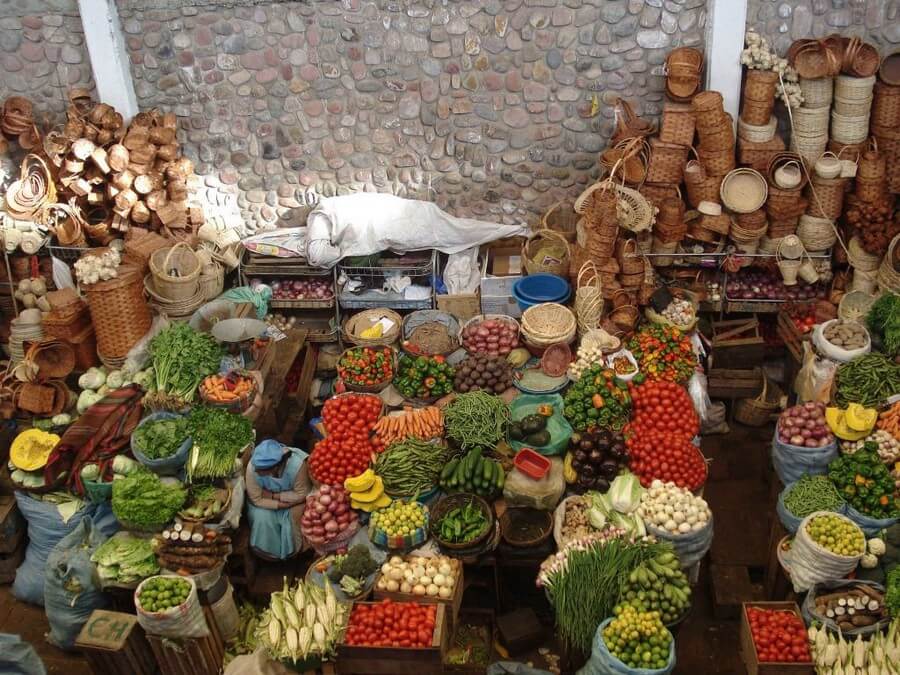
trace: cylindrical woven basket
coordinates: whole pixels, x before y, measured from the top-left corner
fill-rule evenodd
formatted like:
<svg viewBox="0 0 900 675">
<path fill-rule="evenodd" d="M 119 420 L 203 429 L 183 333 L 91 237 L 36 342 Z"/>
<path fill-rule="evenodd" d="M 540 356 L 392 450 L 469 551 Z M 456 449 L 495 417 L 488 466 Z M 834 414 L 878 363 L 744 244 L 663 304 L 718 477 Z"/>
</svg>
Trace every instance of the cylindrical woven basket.
<svg viewBox="0 0 900 675">
<path fill-rule="evenodd" d="M 762 102 L 774 101 L 779 80 L 779 76 L 776 72 L 769 70 L 748 69 L 744 81 L 744 87 L 743 96 L 745 100 L 747 99 Z"/>
<path fill-rule="evenodd" d="M 347 319 L 344 323 L 342 329 L 343 337 L 352 344 L 360 346 L 388 346 L 396 342 L 401 333 L 402 319 L 398 313 L 390 309 L 384 308 L 376 308 L 362 311 Z M 378 338 L 367 338 L 360 336 L 361 332 L 377 323 L 381 318 L 387 318 L 392 322 L 392 326 Z"/>
<path fill-rule="evenodd" d="M 619 263 L 622 277 L 643 273 L 644 269 L 643 257 L 638 254 L 637 243 L 635 239 L 630 238 L 628 239 L 620 239 L 616 249 L 616 257 Z"/>
<path fill-rule="evenodd" d="M 697 150 L 700 159 L 708 176 L 714 176 L 723 177 L 728 173 L 735 168 L 735 157 L 733 147 L 719 150 L 711 150 L 706 148 L 701 144 Z"/>
<path fill-rule="evenodd" d="M 872 106 L 870 116 L 870 122 L 873 127 L 881 127 L 892 128 L 900 124 L 900 86 L 892 86 L 879 81 L 875 86 Z"/>
<path fill-rule="evenodd" d="M 685 146 L 668 143 L 655 139 L 650 140 L 650 158 L 647 173 L 647 181 L 651 183 L 665 183 L 678 185 L 682 180 L 684 167 L 689 149 Z"/>
<path fill-rule="evenodd" d="M 695 208 L 703 201 L 719 201 L 719 191 L 722 179 L 720 176 L 709 175 L 704 166 L 699 160 L 691 160 L 685 165 L 684 178 L 687 194 L 687 200 L 691 207 Z"/>
<path fill-rule="evenodd" d="M 833 110 L 842 116 L 851 117 L 868 116 L 871 110 L 873 99 L 871 98 L 859 100 L 853 99 L 845 99 L 835 96 L 833 104 Z"/>
<path fill-rule="evenodd" d="M 787 191 L 799 190 L 807 184 L 807 171 L 803 170 L 804 160 L 800 155 L 794 152 L 779 152 L 772 156 L 765 173 L 767 181 L 771 188 L 777 192 L 778 190 Z M 784 168 L 794 168 L 796 174 L 799 174 L 799 183 L 790 186 L 781 184 L 780 173 Z"/>
<path fill-rule="evenodd" d="M 831 112 L 831 138 L 838 142 L 846 144 L 859 143 L 865 141 L 868 135 L 869 122 L 869 118 L 868 114 L 856 116 L 845 116 L 833 111 Z"/>
<path fill-rule="evenodd" d="M 877 282 L 882 291 L 887 291 L 896 294 L 900 294 L 900 261 L 898 261 L 898 242 L 900 242 L 900 235 L 896 235 L 892 240 L 885 255 L 882 260 L 878 269 Z"/>
<path fill-rule="evenodd" d="M 838 306 L 838 317 L 846 321 L 858 322 L 863 320 L 868 313 L 871 306 L 875 301 L 876 297 L 870 294 L 858 291 L 850 291 L 842 296 Z"/>
<path fill-rule="evenodd" d="M 769 218 L 768 225 L 766 232 L 766 236 L 770 241 L 779 242 L 782 238 L 795 233 L 798 226 L 799 216 L 794 218 L 777 219 Z M 761 250 L 761 252 L 767 252 L 774 253 L 775 248 L 770 251 L 766 250 Z M 764 245 L 762 241 L 760 245 L 762 249 Z"/>
<path fill-rule="evenodd" d="M 830 109 L 829 107 L 819 108 L 809 108 L 801 107 L 799 108 L 791 109 L 791 116 L 795 135 L 799 135 L 807 137 L 818 137 L 823 136 L 827 137 Z"/>
<path fill-rule="evenodd" d="M 576 281 L 576 289 L 574 305 L 579 335 L 583 335 L 590 330 L 598 327 L 602 315 L 603 305 L 602 286 L 599 274 L 593 261 L 586 261 L 579 271 Z"/>
<path fill-rule="evenodd" d="M 815 217 L 837 220 L 841 216 L 845 191 L 845 179 L 840 178 L 832 179 L 825 179 L 814 177 L 807 189 L 807 195 L 809 202 L 808 213 Z"/>
<path fill-rule="evenodd" d="M 877 145 L 871 149 L 867 150 L 861 154 L 859 158 L 857 172 L 857 179 L 861 178 L 865 180 L 884 180 L 887 174 L 886 159 L 877 149 Z"/>
<path fill-rule="evenodd" d="M 754 143 L 765 143 L 771 141 L 775 136 L 777 128 L 777 120 L 769 111 L 768 116 L 761 115 L 757 118 L 748 118 L 742 114 L 738 121 L 738 138 Z"/>
<path fill-rule="evenodd" d="M 528 273 L 533 274 L 544 272 L 561 276 L 567 276 L 570 260 L 570 250 L 568 241 L 560 234 L 548 228 L 535 233 L 524 242 L 522 248 L 523 263 Z M 541 244 L 554 247 L 554 254 L 558 248 L 559 255 L 544 255 L 540 261 L 535 258 L 542 251 Z"/>
<path fill-rule="evenodd" d="M 660 140 L 666 143 L 687 146 L 692 146 L 695 130 L 695 121 L 692 106 L 684 104 L 666 102 L 663 107 L 663 111 L 659 136 Z"/>
<path fill-rule="evenodd" d="M 201 261 L 196 252 L 185 242 L 179 242 L 172 246 L 155 250 L 150 256 L 149 265 L 151 273 L 154 278 L 154 287 L 160 295 L 172 301 L 179 301 L 194 297 L 199 286 L 199 278 L 201 270 Z"/>
<path fill-rule="evenodd" d="M 837 235 L 831 221 L 825 218 L 818 218 L 807 214 L 800 216 L 796 233 L 803 243 L 804 247 L 808 250 L 824 250 L 833 246 L 837 239 Z"/>
<path fill-rule="evenodd" d="M 643 136 L 639 136 L 625 139 L 603 151 L 599 159 L 601 166 L 605 168 L 611 178 L 623 180 L 630 184 L 639 184 L 646 179 L 647 166 L 649 159 L 649 146 Z"/>
<path fill-rule="evenodd" d="M 825 77 L 812 79 L 800 77 L 799 84 L 803 100 L 803 106 L 807 108 L 826 108 L 830 107 L 833 95 L 834 79 L 831 77 Z"/>
<path fill-rule="evenodd" d="M 858 237 L 853 236 L 848 243 L 848 263 L 857 270 L 867 272 L 872 272 L 877 270 L 882 259 L 882 256 L 868 253 L 861 245 Z"/>
<path fill-rule="evenodd" d="M 723 112 L 723 99 L 721 93 L 713 90 L 708 90 L 699 93 L 692 99 L 691 104 L 699 121 L 701 116 L 706 120 L 714 122 Z"/>
<path fill-rule="evenodd" d="M 143 293 L 143 278 L 139 269 L 123 264 L 118 269 L 118 276 L 112 279 L 84 286 L 83 290 L 89 307 L 91 317 L 95 330 L 98 352 L 111 359 L 124 358 L 130 350 L 149 330 L 152 318 L 150 310 Z"/>
<path fill-rule="evenodd" d="M 863 202 L 870 203 L 874 203 L 885 199 L 888 195 L 888 187 L 886 178 L 870 180 L 857 176 L 855 183 L 855 193 L 856 198 Z"/>
<path fill-rule="evenodd" d="M 875 75 L 868 77 L 855 77 L 842 74 L 835 77 L 834 94 L 834 99 L 855 100 L 857 101 L 862 100 L 871 99 L 876 81 Z"/>
</svg>

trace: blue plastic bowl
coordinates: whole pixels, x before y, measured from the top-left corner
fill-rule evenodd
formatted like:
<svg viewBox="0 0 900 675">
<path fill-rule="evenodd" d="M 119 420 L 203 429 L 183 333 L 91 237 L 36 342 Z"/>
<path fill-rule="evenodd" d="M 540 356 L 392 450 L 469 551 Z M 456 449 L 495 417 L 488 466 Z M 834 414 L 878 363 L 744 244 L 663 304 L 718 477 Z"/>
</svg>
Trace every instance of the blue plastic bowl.
<svg viewBox="0 0 900 675">
<path fill-rule="evenodd" d="M 540 273 L 523 277 L 513 283 L 512 293 L 522 311 L 534 305 L 548 302 L 565 303 L 571 292 L 569 284 L 566 280 L 559 276 L 547 273 Z"/>
</svg>

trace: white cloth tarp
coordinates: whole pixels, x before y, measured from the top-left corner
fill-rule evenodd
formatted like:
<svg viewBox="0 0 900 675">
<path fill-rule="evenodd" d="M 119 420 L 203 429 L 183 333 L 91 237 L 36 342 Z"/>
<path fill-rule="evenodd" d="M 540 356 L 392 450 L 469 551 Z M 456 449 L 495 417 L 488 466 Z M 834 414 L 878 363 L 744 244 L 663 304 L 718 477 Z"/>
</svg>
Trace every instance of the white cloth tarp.
<svg viewBox="0 0 900 675">
<path fill-rule="evenodd" d="M 391 195 L 374 193 L 360 193 L 323 199 L 307 217 L 307 258 L 310 264 L 326 268 L 345 257 L 365 256 L 388 250 L 402 253 L 412 251 L 435 249 L 445 253 L 456 253 L 504 237 L 525 235 L 527 228 L 523 225 L 508 225 L 474 219 L 453 217 L 443 211 L 435 203 L 405 199 Z"/>
</svg>

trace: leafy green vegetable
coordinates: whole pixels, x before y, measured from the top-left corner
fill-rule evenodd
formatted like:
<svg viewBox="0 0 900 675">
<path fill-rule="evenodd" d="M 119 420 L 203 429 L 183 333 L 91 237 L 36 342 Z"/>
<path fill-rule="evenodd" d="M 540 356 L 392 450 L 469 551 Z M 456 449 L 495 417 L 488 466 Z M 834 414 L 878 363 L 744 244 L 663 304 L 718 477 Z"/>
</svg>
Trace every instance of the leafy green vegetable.
<svg viewBox="0 0 900 675">
<path fill-rule="evenodd" d="M 885 353 L 894 355 L 900 352 L 900 296 L 886 292 L 875 301 L 870 308 L 866 321 L 869 328 L 880 335 Z"/>
<path fill-rule="evenodd" d="M 90 559 L 97 564 L 98 574 L 101 580 L 122 583 L 130 583 L 141 580 L 158 573 L 160 569 L 153 551 L 151 540 L 126 534 L 119 534 L 109 539 L 96 549 Z"/>
<path fill-rule="evenodd" d="M 350 548 L 346 555 L 336 557 L 328 572 L 328 577 L 334 582 L 339 582 L 342 577 L 350 577 L 355 579 L 364 580 L 378 568 L 376 561 L 372 558 L 370 549 L 365 544 L 357 544 Z"/>
<path fill-rule="evenodd" d="M 180 417 L 171 419 L 158 419 L 143 424 L 136 429 L 133 435 L 133 439 L 142 453 L 149 459 L 162 459 L 174 455 L 188 436 L 188 420 Z"/>
<path fill-rule="evenodd" d="M 188 464 L 188 475 L 192 480 L 196 477 L 213 478 L 230 476 L 234 469 L 234 463 L 240 450 L 253 440 L 253 430 L 251 421 L 245 417 L 219 408 L 201 406 L 193 409 L 188 417 L 189 431 L 194 444 Z"/>
<path fill-rule="evenodd" d="M 896 566 L 887 574 L 886 588 L 886 592 L 884 597 L 884 601 L 891 617 L 895 618 L 900 616 L 900 566 Z"/>
<path fill-rule="evenodd" d="M 155 387 L 158 392 L 162 392 L 187 402 L 192 400 L 201 381 L 207 376 L 217 372 L 224 353 L 222 348 L 210 334 L 197 331 L 185 323 L 174 323 L 155 336 L 150 342 L 149 349 L 155 374 Z"/>
<path fill-rule="evenodd" d="M 172 519 L 185 502 L 187 492 L 180 483 L 163 483 L 157 475 L 147 470 L 136 471 L 122 479 L 113 482 L 112 498 L 111 502 L 114 515 L 126 527 L 147 531 L 153 531 L 161 528 Z"/>
</svg>

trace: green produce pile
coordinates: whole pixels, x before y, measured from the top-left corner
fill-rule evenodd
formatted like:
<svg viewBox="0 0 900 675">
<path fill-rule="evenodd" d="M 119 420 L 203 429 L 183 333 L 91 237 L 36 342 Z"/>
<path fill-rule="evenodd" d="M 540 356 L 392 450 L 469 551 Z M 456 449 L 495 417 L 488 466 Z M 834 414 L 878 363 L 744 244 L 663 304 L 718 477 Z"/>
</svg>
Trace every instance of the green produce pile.
<svg viewBox="0 0 900 675">
<path fill-rule="evenodd" d="M 895 483 L 890 471 L 877 454 L 877 447 L 875 443 L 867 442 L 863 450 L 847 455 L 843 455 L 832 461 L 828 468 L 828 476 L 846 502 L 856 510 L 868 516 L 879 519 L 900 517 L 900 505 L 894 495 Z"/>
<path fill-rule="evenodd" d="M 483 497 L 494 497 L 502 491 L 505 480 L 505 472 L 499 462 L 483 456 L 483 448 L 475 447 L 462 457 L 453 459 L 446 464 L 440 474 L 439 484 L 442 489 L 449 492 L 473 492 Z"/>
<path fill-rule="evenodd" d="M 663 669 L 668 665 L 672 635 L 663 624 L 658 612 L 641 612 L 628 603 L 615 607 L 614 613 L 615 617 L 603 630 L 603 640 L 610 653 L 628 667 L 655 670 Z"/>
<path fill-rule="evenodd" d="M 153 551 L 151 538 L 139 538 L 126 533 L 121 533 L 106 540 L 91 556 L 91 561 L 96 563 L 98 576 L 102 583 L 112 583 L 129 584 L 151 576 L 158 573 L 160 569 Z"/>
<path fill-rule="evenodd" d="M 865 538 L 862 532 L 855 524 L 844 518 L 834 515 L 821 515 L 810 520 L 806 527 L 809 535 L 818 545 L 838 555 L 851 556 L 861 555 L 865 550 Z"/>
<path fill-rule="evenodd" d="M 690 606 L 691 588 L 673 549 L 670 544 L 655 557 L 646 561 L 633 570 L 624 584 L 621 599 L 641 612 L 658 612 L 664 624 L 670 624 L 681 618 Z"/>
<path fill-rule="evenodd" d="M 186 323 L 177 322 L 158 333 L 150 342 L 149 350 L 155 375 L 155 392 L 148 394 L 148 402 L 154 402 L 162 406 L 166 398 L 171 399 L 169 407 L 178 407 L 178 402 L 187 403 L 192 401 L 201 382 L 204 378 L 218 371 L 224 352 L 222 348 L 210 334 L 194 330 Z"/>
<path fill-rule="evenodd" d="M 410 496 L 430 489 L 436 485 L 441 471 L 451 456 L 451 451 L 445 446 L 431 443 L 411 437 L 394 443 L 376 457 L 374 468 L 375 473 L 382 478 L 385 492 L 391 496 Z"/>
<path fill-rule="evenodd" d="M 159 530 L 172 519 L 184 504 L 186 497 L 186 490 L 178 483 L 163 483 L 157 475 L 147 470 L 136 471 L 113 483 L 111 503 L 114 515 L 125 528 L 147 531 Z"/>
<path fill-rule="evenodd" d="M 251 654 L 255 651 L 258 645 L 258 632 L 261 610 L 245 601 L 238 606 L 238 612 L 240 621 L 238 633 L 227 642 L 223 665 L 226 669 L 231 660 L 240 655 Z"/>
<path fill-rule="evenodd" d="M 548 417 L 541 414 L 528 415 L 517 421 L 512 421 L 509 425 L 508 432 L 510 439 L 522 442 L 534 447 L 542 447 L 548 445 L 552 440 L 549 432 L 547 429 Z"/>
<path fill-rule="evenodd" d="M 836 374 L 837 386 L 836 401 L 840 407 L 845 407 L 852 402 L 858 403 L 868 408 L 876 407 L 895 394 L 900 393 L 900 365 L 882 354 L 873 352 L 857 358 L 838 367 Z"/>
<path fill-rule="evenodd" d="M 892 356 L 900 353 L 900 296 L 890 293 L 883 293 L 871 306 L 866 320 L 868 327 L 875 333 L 881 336 L 881 340 L 884 352 Z"/>
<path fill-rule="evenodd" d="M 350 597 L 358 595 L 364 590 L 367 577 L 375 572 L 379 567 L 377 563 L 372 557 L 370 549 L 365 544 L 357 544 L 350 548 L 345 555 L 336 555 L 332 561 L 327 573 L 329 580 L 340 585 L 341 589 Z"/>
<path fill-rule="evenodd" d="M 186 418 L 179 417 L 171 419 L 159 419 L 148 422 L 138 427 L 133 434 L 133 439 L 140 451 L 149 459 L 162 459 L 174 455 L 188 436 L 188 422 Z"/>
<path fill-rule="evenodd" d="M 618 431 L 628 422 L 631 403 L 627 383 L 617 378 L 612 370 L 606 368 L 600 363 L 595 363 L 588 368 L 577 382 L 572 384 L 564 396 L 564 415 L 574 429 L 580 432 L 597 429 L 607 429 Z"/>
<path fill-rule="evenodd" d="M 453 508 L 444 515 L 437 524 L 437 531 L 443 541 L 453 543 L 462 544 L 470 542 L 482 535 L 490 523 L 479 505 L 474 500 L 470 500 L 463 506 Z"/>
<path fill-rule="evenodd" d="M 804 474 L 784 497 L 784 504 L 788 511 L 796 517 L 801 519 L 817 511 L 837 511 L 843 506 L 844 500 L 833 482 L 826 476 L 821 475 L 811 476 Z"/>
<path fill-rule="evenodd" d="M 210 478 L 227 477 L 233 473 L 235 461 L 241 449 L 254 440 L 252 422 L 247 418 L 220 408 L 200 406 L 193 409 L 188 417 L 189 432 L 193 440 L 193 446 L 187 466 L 188 477 L 192 479 L 196 477 Z"/>
<path fill-rule="evenodd" d="M 400 394 L 407 398 L 429 399 L 443 396 L 450 393 L 453 389 L 454 368 L 442 357 L 430 357 L 424 356 L 412 357 L 404 354 L 399 360 L 398 369 L 393 381 L 394 386 Z"/>
<path fill-rule="evenodd" d="M 481 391 L 459 394 L 444 410 L 445 434 L 465 451 L 477 446 L 493 447 L 496 443 L 505 438 L 510 418 L 509 406 L 498 397 Z"/>
<path fill-rule="evenodd" d="M 187 504 L 181 512 L 181 515 L 196 519 L 200 519 L 211 518 L 219 514 L 225 506 L 227 494 L 223 500 L 223 494 L 219 489 L 212 485 L 205 484 L 203 485 L 193 485 L 189 490 Z"/>
<path fill-rule="evenodd" d="M 161 576 L 148 579 L 143 585 L 138 596 L 140 607 L 147 612 L 160 612 L 182 605 L 188 598 L 191 591 L 191 584 L 187 581 L 178 577 Z"/>
<path fill-rule="evenodd" d="M 888 572 L 886 582 L 886 592 L 884 598 L 885 604 L 891 617 L 896 618 L 900 617 L 900 564 Z"/>
</svg>

